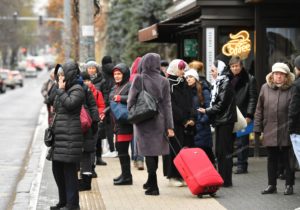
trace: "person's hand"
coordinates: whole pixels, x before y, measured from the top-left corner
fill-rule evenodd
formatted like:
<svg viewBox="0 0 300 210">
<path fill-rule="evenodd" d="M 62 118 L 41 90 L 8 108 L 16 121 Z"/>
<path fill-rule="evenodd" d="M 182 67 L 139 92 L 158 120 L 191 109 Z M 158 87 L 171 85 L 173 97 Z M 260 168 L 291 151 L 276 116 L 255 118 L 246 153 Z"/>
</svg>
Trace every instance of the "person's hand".
<svg viewBox="0 0 300 210">
<path fill-rule="evenodd" d="M 120 102 L 121 100 L 121 95 L 115 95 L 113 99 L 115 102 Z"/>
<path fill-rule="evenodd" d="M 196 110 L 198 110 L 198 111 L 204 114 L 206 113 L 206 110 L 204 108 L 200 108 Z"/>
<path fill-rule="evenodd" d="M 251 118 L 247 117 L 245 118 L 247 123 L 248 125 L 251 121 Z"/>
<path fill-rule="evenodd" d="M 188 120 L 184 126 L 184 127 L 193 126 L 195 125 L 195 122 L 192 120 Z"/>
<path fill-rule="evenodd" d="M 101 113 L 100 116 L 99 116 L 101 121 L 103 121 L 103 120 L 105 117 L 105 113 Z"/>
<path fill-rule="evenodd" d="M 174 130 L 172 129 L 168 129 L 167 132 L 167 136 L 170 137 L 174 137 L 175 135 Z"/>
</svg>

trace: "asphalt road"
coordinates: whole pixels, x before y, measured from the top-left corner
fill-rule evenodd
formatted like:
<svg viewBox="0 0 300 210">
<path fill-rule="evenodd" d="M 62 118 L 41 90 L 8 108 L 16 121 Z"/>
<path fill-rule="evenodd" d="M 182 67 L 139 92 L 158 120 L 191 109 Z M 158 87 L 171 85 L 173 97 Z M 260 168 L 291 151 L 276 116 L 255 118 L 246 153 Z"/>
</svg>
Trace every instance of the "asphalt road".
<svg viewBox="0 0 300 210">
<path fill-rule="evenodd" d="M 39 73 L 38 78 L 25 78 L 24 85 L 22 88 L 18 87 L 12 91 L 8 88 L 6 94 L 0 94 L 0 146 L 1 150 L 0 155 L 0 210 L 5 209 L 10 209 L 16 197 L 17 185 L 22 178 L 26 170 L 27 163 L 30 158 L 30 150 L 33 138 L 38 122 L 38 118 L 40 114 L 40 111 L 43 105 L 43 99 L 40 91 L 43 83 L 48 77 L 48 72 L 44 71 Z"/>
</svg>

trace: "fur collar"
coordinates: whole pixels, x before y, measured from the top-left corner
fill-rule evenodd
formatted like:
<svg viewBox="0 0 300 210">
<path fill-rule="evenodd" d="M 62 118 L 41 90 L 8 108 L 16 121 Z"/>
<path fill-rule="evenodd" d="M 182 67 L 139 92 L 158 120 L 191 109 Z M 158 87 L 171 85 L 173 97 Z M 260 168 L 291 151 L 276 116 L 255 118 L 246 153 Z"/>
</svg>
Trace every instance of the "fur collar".
<svg viewBox="0 0 300 210">
<path fill-rule="evenodd" d="M 277 88 L 282 90 L 286 90 L 290 88 L 292 86 L 293 82 L 295 79 L 295 77 L 293 73 L 289 73 L 287 77 L 287 79 L 284 84 L 280 87 L 277 87 L 273 81 L 273 79 L 272 72 L 270 73 L 266 76 L 266 81 L 268 86 L 273 89 L 277 89 Z"/>
</svg>

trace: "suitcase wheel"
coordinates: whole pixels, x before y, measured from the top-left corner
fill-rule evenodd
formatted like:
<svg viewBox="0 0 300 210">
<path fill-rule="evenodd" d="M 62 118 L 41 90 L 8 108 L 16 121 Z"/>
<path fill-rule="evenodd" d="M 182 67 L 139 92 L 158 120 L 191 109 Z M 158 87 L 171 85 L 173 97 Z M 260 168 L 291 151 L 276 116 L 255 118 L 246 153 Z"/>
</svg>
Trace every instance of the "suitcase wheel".
<svg viewBox="0 0 300 210">
<path fill-rule="evenodd" d="M 203 194 L 198 194 L 197 197 L 199 198 L 203 198 Z"/>
<path fill-rule="evenodd" d="M 215 193 L 208 194 L 212 197 L 215 197 L 216 195 L 216 193 Z"/>
</svg>

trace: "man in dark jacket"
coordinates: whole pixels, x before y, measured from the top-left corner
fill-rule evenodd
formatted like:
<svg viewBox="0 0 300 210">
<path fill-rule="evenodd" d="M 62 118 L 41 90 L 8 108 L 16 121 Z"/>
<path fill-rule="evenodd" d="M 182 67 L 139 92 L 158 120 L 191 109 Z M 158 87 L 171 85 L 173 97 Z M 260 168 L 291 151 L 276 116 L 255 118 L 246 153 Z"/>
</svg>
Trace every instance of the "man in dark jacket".
<svg viewBox="0 0 300 210">
<path fill-rule="evenodd" d="M 232 78 L 231 83 L 232 86 L 235 91 L 236 104 L 245 118 L 246 118 L 248 125 L 252 121 L 255 111 L 257 99 L 257 92 L 256 81 L 254 77 L 247 72 L 244 68 L 242 64 L 242 60 L 238 56 L 234 56 L 229 60 L 230 72 Z M 247 159 L 248 161 L 249 141 L 249 134 L 235 139 L 237 142 L 237 155 L 238 159 L 237 164 L 237 169 L 234 174 L 240 174 L 247 173 L 248 169 L 248 164 Z"/>
<path fill-rule="evenodd" d="M 300 164 L 300 157 L 299 148 L 296 147 L 296 145 L 299 145 L 300 125 L 300 108 L 299 110 L 300 104 L 300 55 L 298 56 L 297 56 L 294 62 L 295 67 L 294 72 L 297 78 L 294 83 L 292 89 L 292 97 L 291 102 L 289 106 L 288 120 L 289 124 L 288 128 L 289 130 L 289 134 L 291 135 L 291 139 L 293 146 L 294 151 L 298 161 Z"/>
<path fill-rule="evenodd" d="M 113 86 L 115 85 L 115 82 L 113 77 L 113 73 L 114 63 L 113 65 L 111 56 L 104 56 L 102 59 L 101 63 L 102 63 L 101 71 L 103 75 L 104 80 L 101 91 L 102 91 L 104 98 L 106 107 L 109 107 L 109 95 Z M 105 120 L 105 130 L 106 136 L 109 146 L 109 152 L 106 154 L 104 154 L 104 157 L 116 157 L 117 153 L 116 152 L 114 143 L 113 138 L 113 128 L 112 123 L 110 117 L 106 117 Z M 106 114 L 106 116 L 110 116 L 110 111 L 108 110 Z"/>
</svg>

